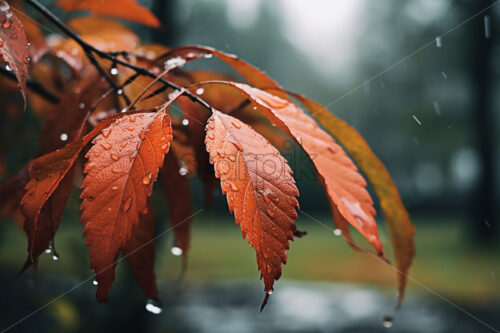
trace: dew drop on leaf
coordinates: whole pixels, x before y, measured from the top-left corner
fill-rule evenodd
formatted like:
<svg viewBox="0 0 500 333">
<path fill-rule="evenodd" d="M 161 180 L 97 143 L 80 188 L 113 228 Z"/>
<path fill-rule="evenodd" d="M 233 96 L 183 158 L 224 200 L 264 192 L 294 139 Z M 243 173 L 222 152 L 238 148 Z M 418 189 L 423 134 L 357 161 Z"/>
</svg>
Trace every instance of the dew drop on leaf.
<svg viewBox="0 0 500 333">
<path fill-rule="evenodd" d="M 12 70 L 9 65 L 6 65 L 5 68 L 7 71 L 11 71 Z"/>
<path fill-rule="evenodd" d="M 388 328 L 392 327 L 393 323 L 393 317 L 389 315 L 385 315 L 383 319 L 383 326 L 387 328 Z"/>
<path fill-rule="evenodd" d="M 196 90 L 196 94 L 198 95 L 202 95 L 204 92 L 204 88 L 199 88 Z"/>
<path fill-rule="evenodd" d="M 229 157 L 228 155 L 228 159 L 232 162 L 235 162 L 236 161 L 236 157 L 234 155 L 230 155 Z"/>
<path fill-rule="evenodd" d="M 171 253 L 175 256 L 181 256 L 183 253 L 182 249 L 179 247 L 175 246 L 171 248 Z"/>
<path fill-rule="evenodd" d="M 118 95 L 122 95 L 123 93 L 123 89 L 118 89 L 117 92 Z"/>
<path fill-rule="evenodd" d="M 111 154 L 111 159 L 115 161 L 118 161 L 119 160 L 119 156 L 115 155 L 116 154 Z"/>
<path fill-rule="evenodd" d="M 235 120 L 236 121 L 232 121 L 232 125 L 236 128 L 239 129 L 241 128 L 241 124 L 240 122 Z"/>
<path fill-rule="evenodd" d="M 160 314 L 163 310 L 162 305 L 160 301 L 156 299 L 148 299 L 148 300 L 145 307 L 147 311 L 148 311 L 154 314 Z"/>
<path fill-rule="evenodd" d="M 105 129 L 104 129 L 101 131 L 102 135 L 106 138 L 108 137 L 111 131 L 111 129 L 107 128 Z"/>
<path fill-rule="evenodd" d="M 2 39 L 0 39 L 0 47 L 3 47 L 4 43 Z"/>
<path fill-rule="evenodd" d="M 144 176 L 143 180 L 142 181 L 144 185 L 149 185 L 151 182 L 152 178 L 152 174 L 150 172 L 148 175 Z"/>
<path fill-rule="evenodd" d="M 109 143 L 105 142 L 102 144 L 102 147 L 106 150 L 107 150 L 111 149 L 111 145 Z"/>
<path fill-rule="evenodd" d="M 122 209 L 123 209 L 123 212 L 127 212 L 130 208 L 132 203 L 132 198 L 129 197 L 125 202 Z"/>
</svg>

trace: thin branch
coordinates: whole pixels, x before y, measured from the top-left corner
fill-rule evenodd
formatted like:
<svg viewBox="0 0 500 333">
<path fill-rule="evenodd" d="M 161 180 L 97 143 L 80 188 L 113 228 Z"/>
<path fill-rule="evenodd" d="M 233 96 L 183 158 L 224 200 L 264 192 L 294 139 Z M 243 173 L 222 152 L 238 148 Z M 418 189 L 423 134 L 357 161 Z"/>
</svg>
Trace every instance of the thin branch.
<svg viewBox="0 0 500 333">
<path fill-rule="evenodd" d="M 55 104 L 59 103 L 59 98 L 47 90 L 41 85 L 38 82 L 30 80 L 27 80 L 26 84 L 29 89 L 44 98 L 48 101 Z M 1 74 L 12 80 L 17 82 L 17 79 L 12 71 L 9 71 L 2 67 L 0 67 L 0 74 Z"/>
</svg>

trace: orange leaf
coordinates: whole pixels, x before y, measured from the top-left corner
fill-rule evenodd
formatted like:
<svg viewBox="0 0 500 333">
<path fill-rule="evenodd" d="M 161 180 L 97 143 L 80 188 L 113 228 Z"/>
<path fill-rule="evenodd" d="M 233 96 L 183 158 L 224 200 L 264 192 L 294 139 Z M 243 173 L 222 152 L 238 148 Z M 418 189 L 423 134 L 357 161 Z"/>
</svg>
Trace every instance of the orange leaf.
<svg viewBox="0 0 500 333">
<path fill-rule="evenodd" d="M 392 239 L 399 272 L 399 302 L 401 302 L 403 297 L 406 284 L 406 276 L 412 261 L 415 254 L 415 248 L 413 239 L 415 234 L 415 230 L 394 183 L 383 163 L 377 158 L 361 135 L 344 121 L 336 117 L 320 104 L 303 96 L 297 94 L 293 94 L 311 113 L 324 127 L 324 128 L 342 144 L 355 161 L 367 178 L 372 186 L 380 202 L 381 209 L 387 220 L 387 225 L 392 234 Z"/>
<path fill-rule="evenodd" d="M 243 84 L 231 82 L 220 82 L 234 87 L 246 95 L 255 105 L 259 107 L 269 119 L 298 143 L 310 157 L 317 171 L 320 180 L 328 195 L 332 209 L 338 208 L 340 214 L 364 236 L 375 248 L 381 257 L 383 256 L 382 245 L 378 235 L 376 222 L 374 218 L 375 212 L 372 200 L 366 188 L 366 183 L 357 168 L 341 147 L 326 132 L 319 128 L 315 121 L 293 103 L 270 94 L 262 90 Z"/>
<path fill-rule="evenodd" d="M 151 203 L 151 199 L 148 199 L 147 208 L 147 213 L 140 216 L 140 222 L 132 228 L 131 238 L 127 240 L 122 250 L 123 255 L 125 256 L 130 267 L 140 287 L 147 296 L 153 299 L 158 299 L 158 290 L 154 270 L 155 248 L 154 240 L 155 234 L 154 211 Z"/>
<path fill-rule="evenodd" d="M 82 184 L 82 221 L 85 225 L 86 244 L 90 249 L 91 267 L 95 270 L 98 283 L 97 297 L 99 301 L 106 301 L 115 275 L 114 269 L 119 251 L 130 237 L 133 226 L 137 224 L 139 219 L 139 213 L 147 213 L 147 198 L 151 195 L 153 183 L 157 177 L 159 168 L 163 165 L 164 155 L 168 152 L 172 138 L 171 120 L 162 110 L 156 113 L 139 113 L 122 117 L 106 128 L 93 141 L 93 145 L 86 156 L 89 160 L 85 167 L 86 176 Z"/>
<path fill-rule="evenodd" d="M 193 215 L 191 207 L 191 195 L 188 181 L 179 173 L 179 163 L 173 151 L 169 151 L 165 161 L 160 171 L 160 182 L 165 193 L 170 215 L 170 225 L 175 235 L 175 243 L 182 251 L 184 255 L 188 253 L 190 241 L 190 226 Z"/>
<path fill-rule="evenodd" d="M 15 74 L 26 106 L 26 79 L 28 74 L 27 61 L 28 63 L 29 52 L 27 46 L 27 39 L 23 27 L 21 23 L 11 10 L 9 5 L 6 1 L 0 0 L 0 52 L 7 63 Z"/>
<path fill-rule="evenodd" d="M 107 1 L 99 0 L 58 0 L 57 5 L 63 8 L 67 11 L 87 10 L 93 13 L 127 20 L 153 27 L 159 27 L 161 22 L 152 14 L 150 10 L 140 5 L 134 0 L 105 0 Z"/>
<path fill-rule="evenodd" d="M 262 308 L 273 290 L 273 284 L 281 275 L 281 263 L 286 263 L 287 259 L 286 251 L 289 247 L 289 240 L 293 240 L 293 234 L 296 229 L 294 221 L 298 217 L 295 209 L 299 207 L 296 198 L 299 194 L 292 176 L 292 172 L 286 161 L 272 145 L 248 126 L 235 118 L 215 110 L 207 125 L 206 145 L 211 161 L 214 165 L 216 176 L 221 179 L 222 192 L 226 194 L 229 208 L 235 215 L 236 223 L 241 226 L 242 234 L 256 251 L 258 267 L 264 280 L 266 295 Z"/>
</svg>

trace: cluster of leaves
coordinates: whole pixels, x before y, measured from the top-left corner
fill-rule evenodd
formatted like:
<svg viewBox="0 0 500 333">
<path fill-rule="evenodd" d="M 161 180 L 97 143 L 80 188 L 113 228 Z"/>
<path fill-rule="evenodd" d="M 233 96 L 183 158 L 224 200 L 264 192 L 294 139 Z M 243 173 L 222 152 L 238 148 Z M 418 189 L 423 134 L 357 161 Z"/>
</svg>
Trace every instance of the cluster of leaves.
<svg viewBox="0 0 500 333">
<path fill-rule="evenodd" d="M 325 190 L 336 225 L 352 246 L 349 225 L 359 231 L 373 246 L 380 257 L 385 258 L 378 234 L 373 202 L 366 188 L 367 184 L 357 167 L 361 169 L 375 191 L 391 232 L 399 280 L 400 301 L 404 292 L 406 276 L 414 254 L 414 230 L 395 186 L 383 164 L 377 159 L 359 133 L 319 104 L 301 95 L 286 91 L 262 71 L 234 56 L 208 47 L 188 46 L 171 49 L 158 45 L 143 45 L 134 33 L 121 24 L 102 16 L 112 16 L 156 27 L 160 24 L 151 12 L 132 0 L 59 0 L 57 4 L 68 11 L 85 10 L 92 12 L 92 17 L 78 17 L 63 23 L 35 0 L 25 0 L 70 37 L 66 39 L 52 35 L 45 37 L 34 22 L 22 10 L 22 3 L 16 3 L 13 11 L 5 1 L 0 0 L 0 49 L 6 63 L 13 71 L 24 96 L 28 95 L 30 106 L 46 123 L 40 138 L 39 156 L 3 185 L 0 196 L 10 198 L 8 211 L 22 210 L 22 225 L 28 237 L 28 266 L 37 262 L 39 256 L 50 248 L 72 186 L 81 182 L 81 206 L 86 244 L 90 249 L 91 266 L 96 275 L 98 300 L 106 301 L 115 275 L 115 267 L 120 254 L 126 258 L 145 294 L 153 299 L 159 297 L 154 275 L 154 216 L 150 198 L 154 182 L 159 178 L 170 208 L 170 222 L 176 237 L 176 243 L 185 256 L 189 249 L 189 225 L 193 216 L 188 181 L 190 175 L 198 173 L 203 183 L 208 205 L 219 181 L 242 234 L 256 251 L 258 267 L 265 286 L 265 303 L 287 260 L 288 242 L 301 233 L 296 227 L 299 193 L 287 162 L 275 147 L 285 135 L 293 139 L 312 160 L 319 181 Z M 241 82 L 213 72 L 184 70 L 183 66 L 192 60 L 215 57 L 226 63 L 244 78 Z M 169 111 L 177 104 L 182 112 L 182 118 Z M 45 91 L 26 89 L 29 76 L 28 87 L 43 86 Z M 48 94 L 59 101 L 55 104 L 47 99 Z M 311 115 L 300 109 L 298 101 Z"/>
</svg>

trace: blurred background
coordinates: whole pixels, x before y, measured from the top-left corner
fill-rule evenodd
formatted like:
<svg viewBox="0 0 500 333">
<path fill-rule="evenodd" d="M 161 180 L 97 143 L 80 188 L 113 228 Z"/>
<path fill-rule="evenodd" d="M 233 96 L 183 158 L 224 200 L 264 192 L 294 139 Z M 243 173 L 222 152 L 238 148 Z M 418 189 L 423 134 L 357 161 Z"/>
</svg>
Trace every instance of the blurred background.
<svg viewBox="0 0 500 333">
<path fill-rule="evenodd" d="M 370 255 L 352 251 L 341 237 L 335 237 L 326 197 L 320 186 L 308 177 L 297 176 L 302 213 L 297 224 L 309 234 L 291 245 L 288 262 L 266 309 L 259 315 L 259 306 L 264 295 L 253 252 L 243 240 L 222 195 L 217 195 L 213 208 L 196 216 L 192 228 L 192 244 L 186 273 L 181 275 L 181 259 L 169 253 L 174 241 L 169 233 L 157 241 L 157 274 L 164 305 L 162 314 L 154 315 L 144 310 L 145 299 L 125 265 L 119 265 L 119 274 L 107 304 L 97 304 L 78 212 L 78 190 L 74 193 L 56 238 L 60 259 L 54 262 L 48 254 L 41 259 L 36 278 L 30 271 L 16 277 L 26 257 L 26 238 L 10 219 L 0 223 L 0 283 L 2 287 L 0 329 L 6 328 L 29 315 L 11 331 L 71 332 L 84 331 L 230 332 L 375 332 L 389 330 L 396 332 L 484 332 L 500 330 L 500 265 L 498 172 L 500 160 L 499 147 L 500 2 L 491 0 L 390 0 L 380 1 L 358 0 L 143 0 L 165 25 L 157 31 L 128 23 L 146 41 L 169 45 L 202 44 L 235 54 L 265 71 L 285 87 L 319 101 L 361 133 L 392 174 L 415 225 L 417 255 L 410 271 L 407 297 L 401 309 L 396 311 L 396 274 L 393 268 Z M 0 141 L 4 157 L 4 180 L 37 152 L 37 136 L 42 124 L 30 113 L 15 118 L 2 111 Z M 154 196 L 159 233 L 167 229 L 168 212 L 160 193 Z M 212 59 L 192 66 L 231 73 L 229 68 Z M 194 211 L 204 207 L 199 183 L 193 180 Z M 390 237 L 380 216 L 380 235 L 390 257 Z M 302 161 L 290 161 L 297 175 L 309 167 Z M 394 317 L 392 322 L 382 320 L 387 315 Z M 367 248 L 360 237 L 354 237 Z"/>
</svg>

